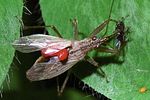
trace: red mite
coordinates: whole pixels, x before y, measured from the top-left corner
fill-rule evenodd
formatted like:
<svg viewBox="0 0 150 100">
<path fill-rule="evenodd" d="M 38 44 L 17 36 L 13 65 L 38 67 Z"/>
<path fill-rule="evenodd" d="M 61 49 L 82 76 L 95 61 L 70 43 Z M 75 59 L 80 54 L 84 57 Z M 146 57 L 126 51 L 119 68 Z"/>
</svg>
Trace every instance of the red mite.
<svg viewBox="0 0 150 100">
<path fill-rule="evenodd" d="M 58 52 L 56 52 L 52 53 L 49 49 L 51 48 L 45 48 L 41 50 L 41 53 L 44 58 L 48 58 L 52 57 L 57 56 L 60 61 L 63 61 L 67 59 L 69 54 L 68 50 L 66 48 L 59 50 L 58 51 L 56 50 L 58 49 L 54 50 Z"/>
</svg>

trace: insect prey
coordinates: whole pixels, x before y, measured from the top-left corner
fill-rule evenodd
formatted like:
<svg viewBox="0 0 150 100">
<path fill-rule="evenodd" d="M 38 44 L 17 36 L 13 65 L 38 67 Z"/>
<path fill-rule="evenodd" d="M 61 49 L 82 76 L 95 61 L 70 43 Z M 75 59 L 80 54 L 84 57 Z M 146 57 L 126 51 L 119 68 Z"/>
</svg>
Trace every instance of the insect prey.
<svg viewBox="0 0 150 100">
<path fill-rule="evenodd" d="M 129 15 L 125 17 L 122 17 L 122 19 L 117 21 L 118 20 L 110 19 L 110 20 L 116 23 L 116 25 L 115 29 L 117 33 L 115 45 L 116 49 L 121 50 L 123 47 L 124 49 L 124 47 L 128 41 L 126 37 L 129 32 L 129 27 L 126 27 L 124 22 L 125 18 L 127 18 Z"/>
</svg>

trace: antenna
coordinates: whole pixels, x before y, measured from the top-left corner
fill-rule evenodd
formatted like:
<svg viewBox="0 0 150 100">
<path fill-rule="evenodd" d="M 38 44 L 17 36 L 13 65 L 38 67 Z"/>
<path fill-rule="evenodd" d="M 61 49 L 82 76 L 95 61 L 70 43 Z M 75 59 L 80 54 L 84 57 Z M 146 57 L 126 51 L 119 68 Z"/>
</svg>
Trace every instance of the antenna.
<svg viewBox="0 0 150 100">
<path fill-rule="evenodd" d="M 111 13 L 113 8 L 114 2 L 116 0 L 112 0 L 112 1 L 109 14 L 108 19 L 109 20 L 111 19 Z M 103 36 L 107 33 L 109 25 L 109 21 L 108 23 L 106 27 L 106 30 Z"/>
</svg>

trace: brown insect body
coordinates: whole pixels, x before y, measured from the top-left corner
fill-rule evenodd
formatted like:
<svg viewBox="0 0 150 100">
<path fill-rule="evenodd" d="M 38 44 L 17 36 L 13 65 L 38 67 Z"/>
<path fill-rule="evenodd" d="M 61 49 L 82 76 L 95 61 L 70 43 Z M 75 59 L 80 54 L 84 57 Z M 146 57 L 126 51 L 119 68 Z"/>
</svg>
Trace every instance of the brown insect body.
<svg viewBox="0 0 150 100">
<path fill-rule="evenodd" d="M 45 79 L 50 79 L 59 75 L 63 73 L 68 70 L 73 66 L 79 61 L 83 59 L 84 59 L 84 58 L 89 51 L 95 48 L 97 48 L 102 44 L 106 42 L 111 36 L 107 37 L 105 37 L 101 39 L 95 38 L 97 39 L 87 38 L 86 39 L 79 41 L 72 41 L 72 45 L 69 49 L 68 47 L 69 53 L 68 58 L 67 60 L 63 62 L 59 61 L 58 57 L 54 56 L 56 57 L 51 57 L 48 61 L 44 62 L 37 63 L 37 61 L 27 72 L 27 78 L 32 81 L 44 80 Z M 114 35 L 113 33 L 112 37 Z"/>
</svg>

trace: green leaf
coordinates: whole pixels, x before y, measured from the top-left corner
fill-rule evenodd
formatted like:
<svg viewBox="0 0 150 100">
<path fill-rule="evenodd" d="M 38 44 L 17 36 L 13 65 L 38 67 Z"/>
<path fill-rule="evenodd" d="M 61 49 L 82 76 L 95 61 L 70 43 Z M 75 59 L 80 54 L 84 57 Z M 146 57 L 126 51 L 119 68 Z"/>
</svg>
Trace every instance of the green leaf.
<svg viewBox="0 0 150 100">
<path fill-rule="evenodd" d="M 1 0 L 0 3 L 0 24 L 1 22 L 0 27 L 0 57 L 0 86 L 0 88 L 2 84 L 8 74 L 8 71 L 12 62 L 12 61 L 14 54 L 14 50 L 12 46 L 11 47 L 11 43 L 15 40 L 15 38 L 19 37 L 19 28 L 20 30 L 19 25 L 20 25 L 18 19 L 14 16 L 16 16 L 20 17 L 21 15 L 21 9 L 22 11 L 21 6 L 22 8 L 21 3 L 21 1 L 19 0 Z"/>
<path fill-rule="evenodd" d="M 105 82 L 107 81 L 95 72 L 97 71 L 93 71 L 93 73 L 85 77 L 81 76 L 88 71 L 88 68 L 84 68 L 85 73 L 80 70 L 83 67 L 88 67 L 88 65 L 84 66 L 76 66 L 78 70 L 74 72 L 79 77 L 86 83 L 97 91 L 101 93 L 114 100 L 139 100 L 143 99 L 148 100 L 150 97 L 149 90 L 144 93 L 140 93 L 139 90 L 141 87 L 145 87 L 150 90 L 150 83 L 149 85 L 150 77 L 149 79 L 150 73 L 150 33 L 149 35 L 150 30 L 149 26 L 150 20 L 150 15 L 149 10 L 150 0 L 135 0 L 137 1 L 129 0 L 128 1 L 122 0 L 115 0 L 112 13 L 112 18 L 118 20 L 127 15 L 129 15 L 129 17 L 125 19 L 125 23 L 127 27 L 129 27 L 131 32 L 129 34 L 129 40 L 128 44 L 125 49 L 125 61 L 121 64 L 115 64 L 111 63 L 108 65 L 103 65 L 101 66 L 107 75 L 109 83 Z M 72 37 L 72 28 L 71 24 L 69 20 L 73 18 L 77 18 L 79 23 L 79 31 L 84 33 L 85 37 L 89 35 L 89 34 L 93 29 L 104 21 L 108 16 L 110 9 L 109 9 L 111 4 L 110 0 L 68 0 L 70 1 L 64 0 L 43 0 L 41 2 L 43 15 L 47 25 L 54 25 L 58 28 L 65 38 L 69 38 Z M 115 27 L 109 26 L 110 29 L 114 29 Z M 53 34 L 51 30 L 49 34 Z M 99 59 L 102 60 L 104 59 Z"/>
</svg>

